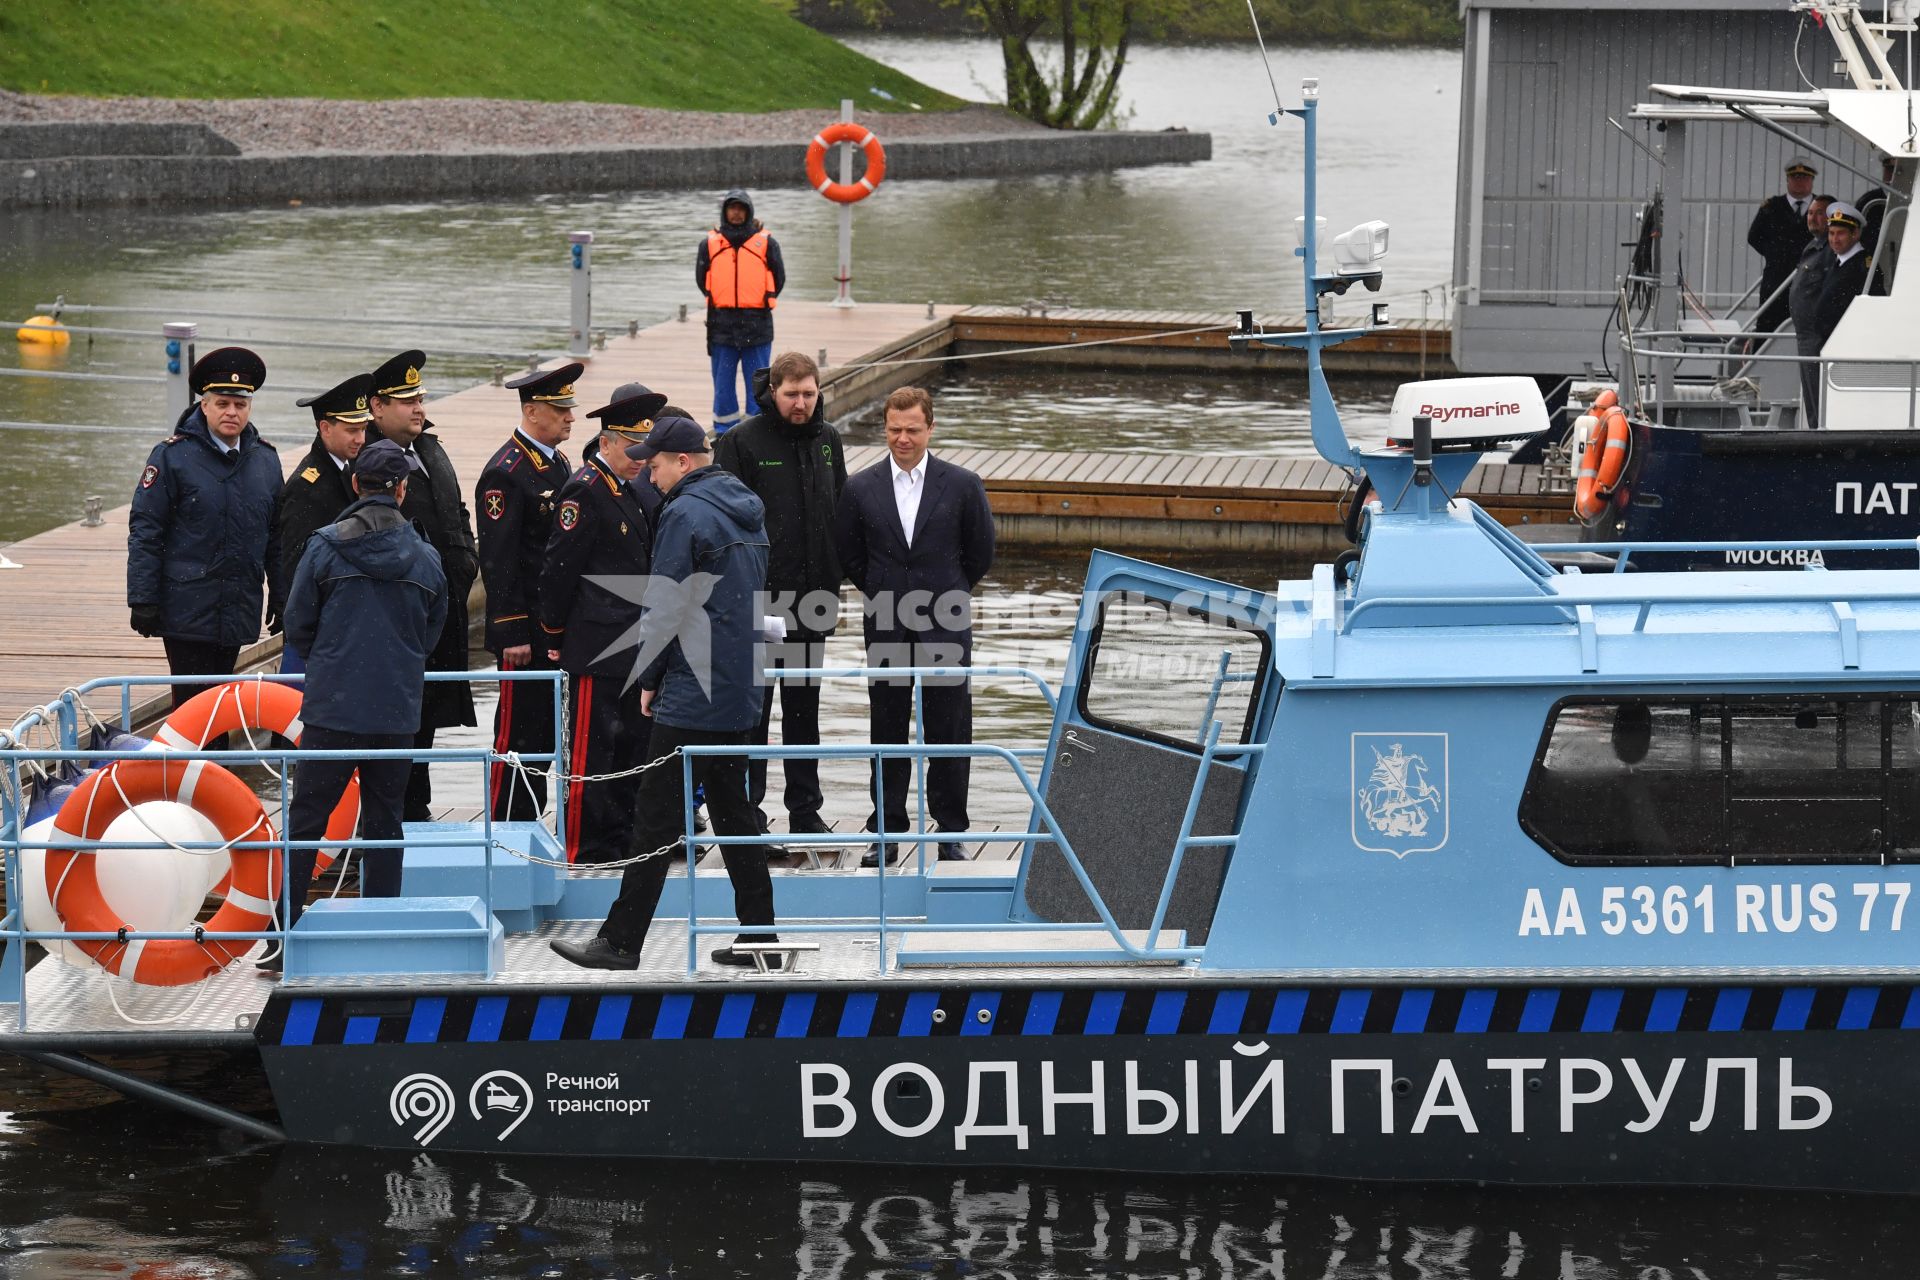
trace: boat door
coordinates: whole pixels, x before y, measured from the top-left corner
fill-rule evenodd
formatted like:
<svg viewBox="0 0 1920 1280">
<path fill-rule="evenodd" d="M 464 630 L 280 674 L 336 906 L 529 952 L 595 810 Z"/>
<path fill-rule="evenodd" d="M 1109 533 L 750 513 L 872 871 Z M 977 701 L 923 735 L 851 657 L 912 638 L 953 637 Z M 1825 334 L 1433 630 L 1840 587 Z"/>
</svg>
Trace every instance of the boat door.
<svg viewBox="0 0 1920 1280">
<path fill-rule="evenodd" d="M 1211 722 L 1220 726 L 1191 835 L 1216 836 L 1237 833 L 1247 789 L 1260 757 L 1246 748 L 1264 742 L 1280 692 L 1272 660 L 1272 599 L 1263 593 L 1103 552 L 1093 553 L 1040 784 L 1046 808 L 1113 917 L 1127 930 L 1151 927 L 1199 772 Z M 1023 863 L 1019 898 L 1029 918 L 1062 922 L 1096 921 L 1098 916 L 1058 845 L 1049 839 L 1030 846 Z M 1189 945 L 1205 941 L 1231 852 L 1224 846 L 1188 847 L 1181 862 L 1164 927 L 1185 930 Z M 1037 813 L 1032 831 L 1046 830 Z"/>
</svg>

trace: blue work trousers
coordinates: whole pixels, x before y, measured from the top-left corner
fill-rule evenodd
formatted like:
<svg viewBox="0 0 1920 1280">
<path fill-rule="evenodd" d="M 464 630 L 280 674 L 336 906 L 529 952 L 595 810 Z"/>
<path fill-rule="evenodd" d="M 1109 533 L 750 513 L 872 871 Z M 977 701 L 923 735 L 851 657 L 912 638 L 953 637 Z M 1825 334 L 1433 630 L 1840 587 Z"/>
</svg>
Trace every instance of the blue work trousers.
<svg viewBox="0 0 1920 1280">
<path fill-rule="evenodd" d="M 715 343 L 710 354 L 714 391 L 712 427 L 717 436 L 740 422 L 747 412 L 754 411 L 753 382 L 755 373 L 768 367 L 771 361 L 772 343 L 749 347 L 739 347 Z M 744 388 L 744 394 L 736 390 L 736 369 L 738 384 Z"/>
</svg>

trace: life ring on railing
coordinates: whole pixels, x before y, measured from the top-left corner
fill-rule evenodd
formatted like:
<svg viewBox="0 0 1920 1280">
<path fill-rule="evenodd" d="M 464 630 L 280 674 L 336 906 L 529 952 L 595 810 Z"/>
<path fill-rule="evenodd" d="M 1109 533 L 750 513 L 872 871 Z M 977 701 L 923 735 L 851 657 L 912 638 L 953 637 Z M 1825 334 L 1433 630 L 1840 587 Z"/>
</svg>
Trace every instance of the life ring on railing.
<svg viewBox="0 0 1920 1280">
<path fill-rule="evenodd" d="M 808 182 L 828 200 L 842 204 L 856 203 L 872 193 L 884 180 L 886 168 L 885 150 L 873 133 L 861 124 L 842 122 L 828 126 L 813 137 L 807 152 L 805 163 Z M 861 148 L 866 160 L 866 173 L 854 183 L 831 182 L 826 174 L 825 163 L 828 150 L 835 143 L 850 143 Z"/>
<path fill-rule="evenodd" d="M 238 729 L 268 730 L 298 744 L 304 727 L 299 717 L 303 699 L 300 691 L 287 685 L 254 679 L 207 688 L 173 711 L 155 735 L 154 741 L 179 750 L 202 750 L 206 744 Z M 337 846 L 317 850 L 315 873 L 328 868 L 336 856 L 336 847 L 350 840 L 358 823 L 360 808 L 359 779 L 356 771 L 330 816 L 323 837 Z M 216 885 L 215 893 L 223 891 L 225 885 Z"/>
<path fill-rule="evenodd" d="M 99 886 L 93 853 L 62 847 L 64 842 L 99 840 L 113 820 L 136 804 L 163 800 L 187 805 L 210 820 L 227 844 L 276 838 L 260 800 L 240 778 L 214 762 L 126 758 L 88 775 L 64 803 L 48 834 L 46 873 L 52 904 L 67 929 L 77 932 L 114 932 L 127 927 L 107 904 Z M 218 972 L 253 946 L 251 941 L 130 940 L 76 940 L 74 944 L 109 971 L 147 985 L 176 986 L 194 983 Z M 271 927 L 281 872 L 277 849 L 231 849 L 232 870 L 222 904 L 205 926 L 206 932 L 252 932 Z"/>
<path fill-rule="evenodd" d="M 1607 508 L 1606 498 L 1613 493 L 1625 471 L 1631 445 L 1631 428 L 1624 411 L 1615 404 L 1606 408 L 1599 424 L 1590 434 L 1578 473 L 1575 501 L 1575 513 L 1584 521 L 1595 521 Z"/>
</svg>

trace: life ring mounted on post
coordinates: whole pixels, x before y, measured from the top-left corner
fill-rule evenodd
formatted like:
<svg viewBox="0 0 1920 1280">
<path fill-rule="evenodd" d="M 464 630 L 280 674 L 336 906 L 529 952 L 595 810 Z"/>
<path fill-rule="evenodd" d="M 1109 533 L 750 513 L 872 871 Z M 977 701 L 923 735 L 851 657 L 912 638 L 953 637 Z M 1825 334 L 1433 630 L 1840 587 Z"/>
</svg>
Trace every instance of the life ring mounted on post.
<svg viewBox="0 0 1920 1280">
<path fill-rule="evenodd" d="M 1632 446 L 1632 426 L 1611 391 L 1602 393 L 1591 411 L 1599 419 L 1589 433 L 1578 471 L 1574 506 L 1576 514 L 1581 520 L 1591 523 L 1602 515 L 1625 473 Z"/>
<path fill-rule="evenodd" d="M 856 123 L 841 122 L 827 126 L 813 137 L 806 155 L 806 172 L 809 183 L 828 200 L 841 204 L 853 204 L 873 193 L 885 178 L 886 160 L 884 147 L 870 130 Z M 850 143 L 862 149 L 866 163 L 866 173 L 854 183 L 831 182 L 826 173 L 826 157 L 830 147 L 838 143 Z"/>
</svg>

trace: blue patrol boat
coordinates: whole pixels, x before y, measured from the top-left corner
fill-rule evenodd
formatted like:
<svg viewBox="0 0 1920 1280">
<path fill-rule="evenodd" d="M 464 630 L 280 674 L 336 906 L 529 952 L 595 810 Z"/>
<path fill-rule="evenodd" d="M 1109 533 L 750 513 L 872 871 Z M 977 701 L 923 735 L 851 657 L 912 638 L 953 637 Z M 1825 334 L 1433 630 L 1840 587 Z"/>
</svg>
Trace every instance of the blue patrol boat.
<svg viewBox="0 0 1920 1280">
<path fill-rule="evenodd" d="M 966 753 L 1012 773 L 1032 804 L 1024 831 L 879 834 L 920 847 L 908 867 L 776 872 L 780 965 L 762 973 L 710 967 L 702 941 L 734 932 L 726 879 L 697 867 L 670 879 L 637 973 L 576 970 L 547 945 L 594 929 L 618 881 L 566 866 L 545 826 L 479 822 L 408 827 L 404 897 L 316 903 L 292 930 L 32 929 L 10 913 L 0 977 L 0 1047 L 261 1136 L 344 1146 L 665 1158 L 1033 1166 L 1533 1184 L 1660 1183 L 1920 1190 L 1907 1140 L 1920 1138 L 1920 908 L 1910 902 L 1920 848 L 1920 570 L 1595 574 L 1553 568 L 1457 492 L 1477 454 L 1432 446 L 1429 418 L 1416 414 L 1409 444 L 1357 449 L 1344 435 L 1319 356 L 1365 330 L 1323 327 L 1321 299 L 1379 281 L 1384 227 L 1349 233 L 1333 274 L 1318 272 L 1313 167 L 1317 97 L 1313 83 L 1290 116 L 1306 131 L 1305 333 L 1266 335 L 1247 316 L 1235 341 L 1306 351 L 1317 449 L 1373 481 L 1356 557 L 1269 588 L 1230 584 L 1104 552 L 1094 554 L 1046 745 L 758 747 L 855 759 Z M 224 1047 L 263 1064 L 277 1115 L 241 1114 L 102 1061 L 101 1055 Z M 283 982 L 234 963 L 186 985 L 138 993 L 99 969 L 138 943 L 204 946 L 283 938 Z M 2 745 L 13 781 L 25 759 L 115 760 L 75 750 L 81 690 L 46 710 L 63 750 Z M 95 945 L 95 964 L 21 963 L 23 946 L 74 938 Z M 925 856 L 933 840 L 998 841 L 1011 858 L 947 863 Z M 9 903 L 21 903 L 18 786 L 5 793 Z M 136 760 L 214 766 L 249 754 L 173 751 Z M 112 845 L 67 834 L 37 838 L 79 849 Z M 432 758 L 492 764 L 481 749 Z"/>
</svg>

